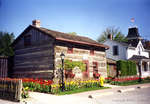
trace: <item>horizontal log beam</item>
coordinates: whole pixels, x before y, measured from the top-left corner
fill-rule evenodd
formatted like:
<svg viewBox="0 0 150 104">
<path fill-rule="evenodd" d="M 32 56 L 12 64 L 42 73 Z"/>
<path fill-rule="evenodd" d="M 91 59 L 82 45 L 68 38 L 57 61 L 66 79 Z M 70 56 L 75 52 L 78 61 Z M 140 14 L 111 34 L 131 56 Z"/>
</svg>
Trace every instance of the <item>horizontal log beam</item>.
<svg viewBox="0 0 150 104">
<path fill-rule="evenodd" d="M 26 74 L 31 73 L 50 73 L 48 72 L 53 73 L 53 70 L 46 70 L 34 71 L 28 71 L 22 70 L 24 71 L 17 71 L 12 74 L 24 74 L 28 73 Z"/>
<path fill-rule="evenodd" d="M 52 65 L 51 67 L 46 67 L 42 68 L 38 67 L 28 67 L 20 68 L 16 68 L 12 69 L 15 71 L 13 72 L 18 71 L 34 71 L 47 70 L 53 70 L 54 69 Z"/>
<path fill-rule="evenodd" d="M 20 60 L 16 60 L 15 58 L 14 62 L 15 60 L 15 64 L 27 63 L 36 62 L 34 63 L 39 62 L 46 62 L 50 63 L 53 62 L 53 58 L 51 57 L 38 57 L 36 58 L 31 58 L 33 59 L 29 58 Z"/>
<path fill-rule="evenodd" d="M 15 62 L 14 66 L 21 66 L 24 65 L 22 66 L 31 65 L 47 65 L 55 63 L 51 60 L 43 60 L 39 61 L 41 60 L 38 61 L 34 60 L 36 61 L 32 61 L 20 62 L 20 61 L 17 63 Z"/>
<path fill-rule="evenodd" d="M 48 64 L 46 65 L 30 65 L 22 66 L 24 65 L 20 66 L 14 66 L 14 69 L 18 69 L 31 68 L 35 69 L 38 68 L 52 68 L 53 66 L 53 64 L 49 65 Z"/>
<path fill-rule="evenodd" d="M 42 54 L 38 55 L 34 56 L 36 55 L 32 56 L 24 57 L 14 57 L 14 61 L 16 62 L 17 61 L 22 61 L 35 60 L 39 59 L 40 60 L 44 57 L 49 57 L 49 59 L 53 59 L 54 56 L 49 55 L 45 54 Z"/>
<path fill-rule="evenodd" d="M 13 77 L 16 78 L 36 78 L 49 79 L 53 79 L 54 75 L 53 73 L 49 72 L 45 72 L 41 73 L 23 73 L 19 74 L 21 73 L 17 74 L 13 74 Z"/>
<path fill-rule="evenodd" d="M 25 54 L 29 53 L 33 53 L 39 51 L 43 51 L 51 49 L 53 49 L 53 47 L 51 47 L 48 45 L 44 46 L 41 46 L 29 48 L 21 49 L 19 50 L 15 50 L 15 55 Z"/>
</svg>

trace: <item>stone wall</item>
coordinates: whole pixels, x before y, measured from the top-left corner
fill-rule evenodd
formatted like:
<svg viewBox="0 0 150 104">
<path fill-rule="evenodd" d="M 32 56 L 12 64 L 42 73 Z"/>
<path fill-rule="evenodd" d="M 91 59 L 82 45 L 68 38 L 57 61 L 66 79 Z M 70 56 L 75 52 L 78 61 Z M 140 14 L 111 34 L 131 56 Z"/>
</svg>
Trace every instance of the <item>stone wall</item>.
<svg viewBox="0 0 150 104">
<path fill-rule="evenodd" d="M 65 60 L 66 59 L 74 61 L 88 61 L 89 65 L 89 73 L 90 77 L 93 77 L 93 62 L 97 62 L 98 64 L 98 71 L 102 76 L 107 77 L 106 59 L 106 57 L 105 52 L 101 51 L 94 51 L 94 55 L 90 55 L 90 50 L 85 49 L 73 48 L 73 53 L 67 53 L 68 48 L 63 46 L 60 46 L 56 45 L 54 51 L 55 49 L 55 69 L 56 73 L 55 71 L 55 76 L 57 76 L 56 74 L 58 70 L 59 65 L 61 64 L 61 60 L 60 56 L 61 52 L 64 52 L 65 56 Z M 77 73 L 81 75 L 76 75 L 76 77 L 78 76 L 82 77 L 82 73 Z M 77 70 L 76 68 L 73 70 Z"/>
</svg>

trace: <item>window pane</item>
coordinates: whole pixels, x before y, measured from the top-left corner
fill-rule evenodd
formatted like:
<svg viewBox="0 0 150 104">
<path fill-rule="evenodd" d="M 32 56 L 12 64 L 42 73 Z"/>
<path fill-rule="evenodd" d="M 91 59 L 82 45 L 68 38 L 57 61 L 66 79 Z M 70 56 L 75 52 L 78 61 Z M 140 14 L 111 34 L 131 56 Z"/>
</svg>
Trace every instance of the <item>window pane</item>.
<svg viewBox="0 0 150 104">
<path fill-rule="evenodd" d="M 113 55 L 118 55 L 118 46 L 113 46 Z"/>
<path fill-rule="evenodd" d="M 24 36 L 24 46 L 27 46 L 31 45 L 31 35 L 26 35 L 28 36 Z"/>
<path fill-rule="evenodd" d="M 69 47 L 68 48 L 67 53 L 73 53 L 73 48 Z"/>
</svg>

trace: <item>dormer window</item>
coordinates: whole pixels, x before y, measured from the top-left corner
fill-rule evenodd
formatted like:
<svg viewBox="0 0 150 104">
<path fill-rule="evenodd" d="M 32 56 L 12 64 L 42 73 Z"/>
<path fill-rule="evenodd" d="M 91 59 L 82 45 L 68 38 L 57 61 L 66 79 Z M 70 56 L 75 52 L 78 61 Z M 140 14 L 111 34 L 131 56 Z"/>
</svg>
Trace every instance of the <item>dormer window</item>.
<svg viewBox="0 0 150 104">
<path fill-rule="evenodd" d="M 118 46 L 113 46 L 113 55 L 119 55 L 119 53 Z"/>
<path fill-rule="evenodd" d="M 26 47 L 31 45 L 31 35 L 28 35 L 24 36 L 24 46 Z"/>
<path fill-rule="evenodd" d="M 72 47 L 68 47 L 67 53 L 73 53 L 73 48 Z"/>
</svg>

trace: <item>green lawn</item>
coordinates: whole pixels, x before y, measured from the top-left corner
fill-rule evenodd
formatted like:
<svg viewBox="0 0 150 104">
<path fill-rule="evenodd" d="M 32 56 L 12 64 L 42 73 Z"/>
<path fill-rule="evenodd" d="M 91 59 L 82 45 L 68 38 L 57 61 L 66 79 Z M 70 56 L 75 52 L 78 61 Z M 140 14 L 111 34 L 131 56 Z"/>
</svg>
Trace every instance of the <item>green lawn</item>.
<svg viewBox="0 0 150 104">
<path fill-rule="evenodd" d="M 55 95 L 62 95 L 71 94 L 84 92 L 88 91 L 92 91 L 96 90 L 107 89 L 111 87 L 93 87 L 91 88 L 82 88 L 74 90 L 61 92 L 60 92 Z"/>
</svg>

